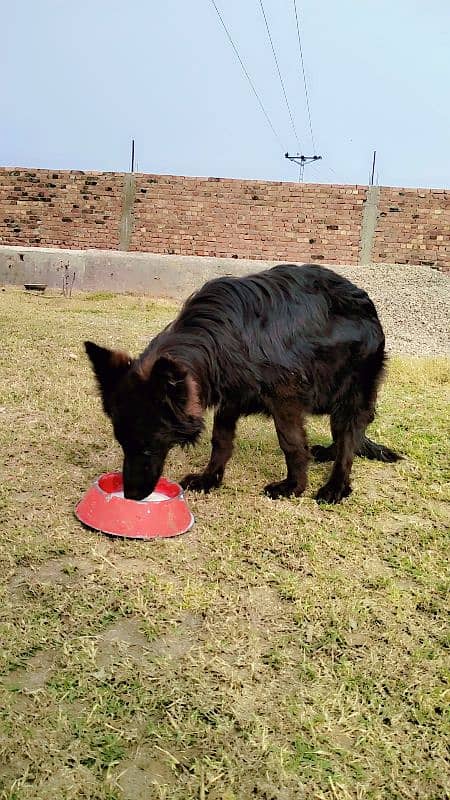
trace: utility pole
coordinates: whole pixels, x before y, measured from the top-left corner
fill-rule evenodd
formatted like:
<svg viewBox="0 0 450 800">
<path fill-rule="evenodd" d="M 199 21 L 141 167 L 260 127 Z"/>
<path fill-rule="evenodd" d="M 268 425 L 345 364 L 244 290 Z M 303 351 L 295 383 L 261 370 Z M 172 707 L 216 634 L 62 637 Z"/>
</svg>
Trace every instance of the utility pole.
<svg viewBox="0 0 450 800">
<path fill-rule="evenodd" d="M 135 141 L 136 140 L 132 139 L 131 150 L 131 172 L 134 172 L 135 151 Z"/>
<path fill-rule="evenodd" d="M 301 154 L 289 155 L 289 153 L 285 153 L 285 158 L 298 165 L 299 165 L 299 182 L 303 182 L 305 165 L 308 163 L 314 162 L 322 159 L 322 156 L 316 155 L 310 156 L 306 156 Z"/>
</svg>

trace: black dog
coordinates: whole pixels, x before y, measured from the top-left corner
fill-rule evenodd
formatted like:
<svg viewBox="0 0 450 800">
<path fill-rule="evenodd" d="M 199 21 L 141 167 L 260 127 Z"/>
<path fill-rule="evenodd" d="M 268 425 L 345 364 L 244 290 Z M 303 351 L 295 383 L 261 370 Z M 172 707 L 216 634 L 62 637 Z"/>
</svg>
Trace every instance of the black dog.
<svg viewBox="0 0 450 800">
<path fill-rule="evenodd" d="M 385 360 L 385 337 L 374 306 L 367 294 L 344 278 L 327 269 L 316 266 L 281 265 L 245 278 L 224 277 L 208 282 L 186 302 L 176 320 L 155 338 L 136 361 L 120 351 L 110 351 L 90 342 L 84 343 L 100 388 L 105 412 L 110 416 L 116 437 L 124 450 L 124 491 L 126 498 L 141 499 L 154 490 L 170 448 L 195 443 L 203 428 L 204 409 L 215 406 L 211 459 L 203 474 L 185 476 L 183 487 L 207 492 L 221 484 L 226 465 L 232 453 L 236 424 L 240 416 L 259 412 L 272 416 L 287 465 L 287 478 L 264 487 L 271 498 L 301 494 L 305 489 L 309 454 L 304 424 L 306 414 L 330 414 L 333 445 L 312 447 L 312 456 L 319 461 L 335 460 L 330 478 L 317 494 L 317 501 L 336 503 L 351 492 L 350 474 L 355 454 L 392 463 L 401 456 L 365 437 L 365 429 L 374 418 L 376 398 Z"/>
</svg>

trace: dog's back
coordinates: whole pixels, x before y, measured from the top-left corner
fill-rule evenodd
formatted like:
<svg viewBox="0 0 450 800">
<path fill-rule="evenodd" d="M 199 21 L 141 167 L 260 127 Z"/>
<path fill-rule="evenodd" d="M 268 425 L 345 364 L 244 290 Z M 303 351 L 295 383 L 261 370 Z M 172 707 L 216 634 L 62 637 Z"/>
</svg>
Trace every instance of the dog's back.
<svg viewBox="0 0 450 800">
<path fill-rule="evenodd" d="M 261 410 L 261 393 L 294 376 L 306 411 L 314 413 L 328 412 L 343 381 L 348 383 L 366 359 L 373 358 L 376 372 L 381 369 L 384 355 L 384 338 L 375 307 L 366 292 L 331 270 L 315 265 L 298 266 L 286 264 L 243 278 L 223 277 L 208 282 L 187 301 L 169 330 L 152 342 L 151 348 L 170 347 L 174 341 L 178 354 L 185 350 L 187 363 L 192 363 L 198 349 L 209 354 L 212 384 L 219 390 L 218 394 L 240 390 L 244 414 L 246 403 L 249 411 Z"/>
</svg>

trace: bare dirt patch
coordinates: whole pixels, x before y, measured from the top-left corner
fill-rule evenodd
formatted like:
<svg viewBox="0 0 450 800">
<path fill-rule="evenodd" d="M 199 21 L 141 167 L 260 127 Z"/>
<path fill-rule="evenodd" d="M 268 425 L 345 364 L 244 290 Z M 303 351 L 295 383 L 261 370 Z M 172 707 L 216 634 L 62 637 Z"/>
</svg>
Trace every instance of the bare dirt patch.
<svg viewBox="0 0 450 800">
<path fill-rule="evenodd" d="M 173 631 L 157 638 L 151 644 L 151 652 L 155 657 L 170 659 L 178 659 L 187 654 L 198 642 L 198 635 L 203 623 L 201 617 L 191 613 L 185 613 L 174 627 Z"/>
<path fill-rule="evenodd" d="M 118 622 L 106 630 L 102 635 L 98 637 L 98 643 L 96 649 L 96 664 L 100 667 L 108 667 L 117 659 L 125 658 L 126 659 L 138 660 L 143 657 L 143 654 L 149 652 L 149 641 L 141 631 L 140 626 L 140 621 L 137 619 L 125 619 Z"/>
<path fill-rule="evenodd" d="M 169 753 L 165 755 L 152 746 L 144 745 L 138 747 L 135 754 L 129 759 L 120 762 L 110 774 L 110 782 L 112 787 L 119 787 L 123 800 L 159 800 L 165 788 L 173 787 L 177 780 L 174 760 Z"/>
<path fill-rule="evenodd" d="M 72 557 L 74 558 L 54 559 L 34 567 L 26 567 L 17 569 L 15 573 L 8 583 L 9 589 L 12 593 L 22 590 L 41 584 L 43 585 L 48 584 L 69 587 L 79 583 L 80 580 L 96 571 L 97 567 L 96 563 L 89 559 Z"/>
<path fill-rule="evenodd" d="M 58 654 L 54 651 L 43 651 L 35 654 L 29 659 L 25 668 L 14 671 L 8 674 L 4 680 L 6 686 L 31 692 L 41 689 L 46 685 L 53 672 Z"/>
</svg>

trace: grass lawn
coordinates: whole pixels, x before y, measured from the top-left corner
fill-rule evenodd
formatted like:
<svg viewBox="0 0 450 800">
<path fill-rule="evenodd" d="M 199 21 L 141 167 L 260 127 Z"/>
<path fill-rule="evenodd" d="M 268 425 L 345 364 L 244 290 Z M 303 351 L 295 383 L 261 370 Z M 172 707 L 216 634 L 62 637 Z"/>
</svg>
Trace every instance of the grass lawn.
<svg viewBox="0 0 450 800">
<path fill-rule="evenodd" d="M 2 474 L 0 484 L 0 650 L 0 800 L 154 800 L 292 800 L 444 799 L 449 793 L 448 741 L 449 729 L 448 572 L 448 399 L 449 363 L 442 359 L 392 359 L 372 437 L 405 453 L 406 459 L 395 466 L 356 460 L 353 476 L 354 494 L 340 506 L 320 508 L 312 498 L 330 467 L 311 465 L 309 486 L 303 499 L 271 501 L 260 494 L 263 484 L 283 476 L 284 463 L 271 422 L 254 417 L 241 422 L 235 454 L 222 489 L 211 496 L 187 495 L 198 523 L 181 539 L 151 542 L 113 540 L 80 527 L 72 512 L 80 496 L 99 473 L 121 466 L 120 452 L 100 407 L 82 345 L 84 337 L 138 351 L 176 312 L 172 306 L 142 298 L 101 295 L 33 297 L 12 288 L 0 293 L 0 445 Z M 172 453 L 165 474 L 175 478 L 206 463 L 208 437 L 194 451 Z M 328 441 L 327 420 L 310 421 L 311 441 Z"/>
</svg>

